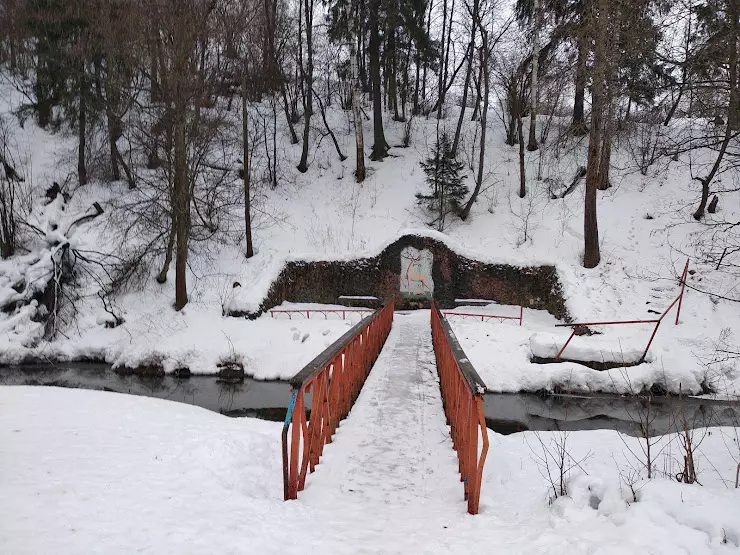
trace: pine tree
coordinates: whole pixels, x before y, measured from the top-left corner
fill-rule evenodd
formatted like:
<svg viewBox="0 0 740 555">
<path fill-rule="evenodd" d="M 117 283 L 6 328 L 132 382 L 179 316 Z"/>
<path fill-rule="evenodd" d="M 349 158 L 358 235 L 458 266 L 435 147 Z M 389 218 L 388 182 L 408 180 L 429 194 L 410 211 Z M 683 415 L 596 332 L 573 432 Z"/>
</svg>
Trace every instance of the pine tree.
<svg viewBox="0 0 740 555">
<path fill-rule="evenodd" d="M 460 175 L 465 165 L 456 159 L 452 151 L 451 142 L 447 134 L 443 133 L 434 146 L 430 157 L 420 163 L 426 175 L 426 180 L 430 190 L 430 194 L 417 194 L 418 203 L 428 209 L 436 218 L 428 225 L 434 225 L 440 232 L 445 229 L 447 214 L 459 212 L 461 202 L 468 193 L 468 187 L 463 184 L 464 175 Z"/>
</svg>

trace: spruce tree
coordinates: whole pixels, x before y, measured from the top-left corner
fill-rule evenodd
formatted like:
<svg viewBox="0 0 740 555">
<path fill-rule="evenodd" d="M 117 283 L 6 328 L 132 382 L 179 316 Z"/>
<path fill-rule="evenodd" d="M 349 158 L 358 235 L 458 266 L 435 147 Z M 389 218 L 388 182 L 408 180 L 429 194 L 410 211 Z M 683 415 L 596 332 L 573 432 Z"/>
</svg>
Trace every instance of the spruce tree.
<svg viewBox="0 0 740 555">
<path fill-rule="evenodd" d="M 429 194 L 417 194 L 418 203 L 423 206 L 434 215 L 434 219 L 428 224 L 435 226 L 440 232 L 445 229 L 448 214 L 457 213 L 460 209 L 461 202 L 468 193 L 468 187 L 463 184 L 464 175 L 460 175 L 465 165 L 456 159 L 452 151 L 451 142 L 447 134 L 443 133 L 436 142 L 430 157 L 420 163 L 426 175 L 426 181 L 429 187 Z"/>
</svg>

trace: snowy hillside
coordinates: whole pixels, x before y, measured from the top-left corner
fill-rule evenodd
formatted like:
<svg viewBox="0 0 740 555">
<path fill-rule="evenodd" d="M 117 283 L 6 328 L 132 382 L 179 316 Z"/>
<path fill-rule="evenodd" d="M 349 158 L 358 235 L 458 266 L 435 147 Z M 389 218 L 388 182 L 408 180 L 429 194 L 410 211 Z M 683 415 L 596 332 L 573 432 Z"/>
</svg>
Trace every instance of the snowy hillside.
<svg viewBox="0 0 740 555">
<path fill-rule="evenodd" d="M 261 377 L 288 376 L 342 333 L 340 323 L 300 323 L 311 335 L 302 358 L 286 366 L 275 348 L 256 354 L 274 323 L 238 320 L 222 316 L 231 309 L 256 310 L 286 259 L 326 260 L 349 259 L 376 253 L 407 229 L 429 234 L 428 215 L 417 205 L 415 195 L 425 188 L 420 165 L 434 142 L 437 120 L 415 118 L 410 147 L 400 147 L 404 124 L 389 122 L 386 127 L 392 157 L 368 165 L 369 177 L 360 185 L 353 180 L 352 135 L 345 113 L 329 111 L 347 161 L 340 162 L 326 140 L 312 152 L 308 173 L 300 174 L 290 163 L 299 156 L 299 145 L 291 146 L 283 132 L 279 139 L 282 159 L 280 184 L 276 189 L 260 184 L 254 196 L 256 257 L 246 261 L 243 254 L 243 234 L 233 222 L 213 237 L 195 244 L 189 266 L 190 304 L 179 314 L 172 307 L 174 278 L 161 285 L 153 280 L 156 267 L 143 283 L 113 298 L 112 311 L 124 320 L 120 327 L 106 328 L 112 317 L 97 295 L 100 285 L 81 274 L 75 314 L 51 343 L 42 339 L 43 326 L 35 321 L 33 304 L 0 316 L 3 363 L 32 359 L 99 360 L 124 366 L 159 365 L 170 371 L 184 366 L 197 373 L 215 372 L 218 362 L 230 357 L 245 361 L 246 373 Z M 518 198 L 517 147 L 505 146 L 499 120 L 492 110 L 493 133 L 489 133 L 486 186 L 467 221 L 453 220 L 445 233 L 451 246 L 479 260 L 519 265 L 555 264 L 568 310 L 574 320 L 642 319 L 663 310 L 675 297 L 683 264 L 689 257 L 691 269 L 679 326 L 663 326 L 648 360 L 648 377 L 635 380 L 635 390 L 659 381 L 672 391 L 683 389 L 696 393 L 709 389 L 720 394 L 738 394 L 738 371 L 724 363 L 718 350 L 732 350 L 740 319 L 735 303 L 723 299 L 734 285 L 731 276 L 702 262 L 701 241 L 708 228 L 690 217 L 698 192 L 684 160 L 672 161 L 645 177 L 636 170 L 625 148 L 617 151 L 612 176 L 613 188 L 598 194 L 602 263 L 591 271 L 581 267 L 583 240 L 583 181 L 563 199 L 550 199 L 549 181 L 569 182 L 585 159 L 584 140 L 562 150 L 556 143 L 527 154 L 528 196 Z M 68 172 L 65 136 L 41 131 L 29 120 L 12 128 L 20 151 L 27 157 L 35 193 L 31 224 L 47 233 L 43 239 L 26 229 L 28 252 L 0 263 L 0 290 L 5 301 L 16 295 L 18 282 L 34 283 L 34 274 L 50 272 L 49 259 L 59 236 L 80 216 L 89 214 L 95 201 L 103 207 L 104 214 L 69 231 L 68 241 L 79 252 L 118 252 L 116 223 L 125 217 L 126 198 L 142 194 L 119 183 L 94 182 L 79 188 L 67 183 L 68 201 L 58 198 L 44 206 L 43 191 Z M 637 349 L 646 342 L 648 331 L 608 332 L 612 351 Z M 740 215 L 738 198 L 724 196 L 719 210 L 728 221 Z M 523 351 L 509 362 L 514 366 L 529 363 L 528 332 L 522 338 Z M 6 87 L 5 113 L 11 112 L 20 100 Z M 469 122 L 463 136 L 463 160 L 476 126 Z M 541 384 L 545 390 L 566 383 L 566 378 L 545 379 Z M 613 378 L 604 377 L 592 388 L 609 391 Z M 279 333 L 292 339 L 294 324 Z M 496 352 L 505 360 L 511 353 L 508 347 Z M 450 127 L 455 120 L 453 112 L 441 125 Z M 549 326 L 539 332 L 565 333 Z M 562 376 L 569 373 L 562 367 L 551 371 Z M 268 371 L 269 366 L 285 368 L 282 372 Z"/>
</svg>

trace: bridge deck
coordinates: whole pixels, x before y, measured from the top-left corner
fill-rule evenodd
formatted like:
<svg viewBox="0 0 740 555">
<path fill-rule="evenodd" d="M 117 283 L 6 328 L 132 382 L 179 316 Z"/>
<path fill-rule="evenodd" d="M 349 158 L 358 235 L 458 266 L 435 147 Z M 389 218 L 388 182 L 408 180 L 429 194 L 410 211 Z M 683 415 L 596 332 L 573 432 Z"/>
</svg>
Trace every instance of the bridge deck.
<svg viewBox="0 0 740 555">
<path fill-rule="evenodd" d="M 448 511 L 450 502 L 463 506 L 456 457 L 445 420 L 431 340 L 428 310 L 408 315 L 396 314 L 392 330 L 349 416 L 339 427 L 332 444 L 327 446 L 315 473 L 309 477 L 302 500 L 309 504 L 330 501 L 338 496 L 363 498 L 363 504 L 375 502 L 387 505 L 434 503 Z"/>
</svg>

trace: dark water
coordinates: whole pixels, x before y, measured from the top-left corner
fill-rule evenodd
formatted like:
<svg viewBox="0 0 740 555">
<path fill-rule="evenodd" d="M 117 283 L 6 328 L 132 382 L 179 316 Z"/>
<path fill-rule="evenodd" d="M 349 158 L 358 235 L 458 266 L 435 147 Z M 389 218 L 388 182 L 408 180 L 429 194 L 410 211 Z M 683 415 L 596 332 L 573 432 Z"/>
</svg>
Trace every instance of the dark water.
<svg viewBox="0 0 740 555">
<path fill-rule="evenodd" d="M 675 397 L 653 397 L 649 405 L 644 399 L 608 395 L 586 396 L 515 394 L 489 394 L 485 396 L 484 409 L 488 427 L 500 433 L 511 433 L 528 430 L 542 431 L 612 429 L 635 435 L 640 434 L 640 422 L 649 422 L 650 435 L 664 434 L 680 428 L 684 418 L 690 427 L 718 426 L 740 426 L 740 403 L 689 398 L 681 400 Z M 227 381 L 211 376 L 198 376 L 182 379 L 173 376 L 145 377 L 119 374 L 102 364 L 68 364 L 0 368 L 0 385 L 47 385 L 109 391 L 166 399 L 195 405 L 230 416 L 248 416 L 277 421 L 283 421 L 290 396 L 290 387 L 286 382 L 253 380 Z"/>
<path fill-rule="evenodd" d="M 44 385 L 116 392 L 165 399 L 195 405 L 231 416 L 249 416 L 279 421 L 284 419 L 290 392 L 289 383 L 278 381 L 261 381 L 246 379 L 239 381 L 222 380 L 212 376 L 198 376 L 182 379 L 170 375 L 164 376 L 141 377 L 128 374 L 119 374 L 106 365 L 96 364 L 60 364 L 39 366 L 0 367 L 0 385 Z"/>
<path fill-rule="evenodd" d="M 572 395 L 489 394 L 485 396 L 484 409 L 488 427 L 500 433 L 508 433 L 527 430 L 544 431 L 561 430 L 565 431 L 609 429 L 632 435 L 641 435 L 641 425 L 647 425 L 649 435 L 660 435 L 681 430 L 685 422 L 690 428 L 713 426 L 740 426 L 740 402 L 711 401 L 707 399 L 667 397 L 652 397 L 649 402 L 645 398 L 610 395 L 578 396 Z"/>
</svg>

